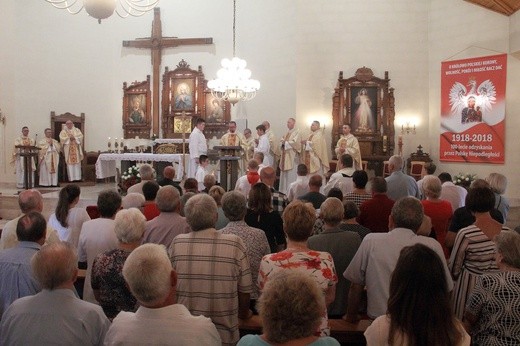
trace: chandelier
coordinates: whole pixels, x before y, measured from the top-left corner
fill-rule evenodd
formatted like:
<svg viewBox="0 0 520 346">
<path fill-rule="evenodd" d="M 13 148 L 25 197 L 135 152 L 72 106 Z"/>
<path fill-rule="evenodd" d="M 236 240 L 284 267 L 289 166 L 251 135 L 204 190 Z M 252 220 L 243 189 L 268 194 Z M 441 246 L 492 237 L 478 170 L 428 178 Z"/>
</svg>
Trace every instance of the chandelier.
<svg viewBox="0 0 520 346">
<path fill-rule="evenodd" d="M 110 17 L 114 12 L 123 19 L 129 16 L 141 16 L 155 7 L 159 0 L 44 0 L 50 3 L 55 7 L 59 9 L 65 9 L 72 14 L 78 14 L 83 8 L 92 17 L 97 19 L 100 24 L 101 20 Z"/>
<path fill-rule="evenodd" d="M 236 0 L 233 0 L 233 59 L 224 58 L 221 62 L 222 67 L 217 73 L 217 79 L 208 81 L 208 88 L 211 89 L 212 95 L 219 100 L 229 101 L 233 105 L 242 100 L 246 101 L 255 97 L 257 92 L 260 88 L 260 83 L 256 80 L 250 79 L 251 75 L 251 71 L 246 68 L 247 64 L 245 60 L 236 57 Z"/>
</svg>

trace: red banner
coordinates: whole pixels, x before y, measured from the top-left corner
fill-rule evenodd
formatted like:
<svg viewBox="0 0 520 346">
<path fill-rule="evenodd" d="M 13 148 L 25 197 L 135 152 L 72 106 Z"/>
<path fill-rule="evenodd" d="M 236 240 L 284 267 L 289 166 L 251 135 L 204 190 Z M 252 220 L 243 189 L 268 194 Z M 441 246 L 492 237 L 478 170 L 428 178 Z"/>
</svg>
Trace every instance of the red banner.
<svg viewBox="0 0 520 346">
<path fill-rule="evenodd" d="M 441 107 L 440 161 L 480 163 L 504 163 L 505 151 L 505 103 L 507 54 L 443 62 L 441 69 Z"/>
</svg>

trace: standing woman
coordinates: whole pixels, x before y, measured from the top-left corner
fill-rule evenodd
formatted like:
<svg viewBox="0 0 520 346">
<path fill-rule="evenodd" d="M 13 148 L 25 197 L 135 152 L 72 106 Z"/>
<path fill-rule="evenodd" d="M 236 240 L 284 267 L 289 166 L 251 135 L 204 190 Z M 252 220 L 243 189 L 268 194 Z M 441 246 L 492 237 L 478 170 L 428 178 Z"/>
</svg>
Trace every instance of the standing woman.
<svg viewBox="0 0 520 346">
<path fill-rule="evenodd" d="M 251 227 L 262 229 L 266 234 L 269 244 L 271 253 L 275 253 L 284 249 L 286 242 L 283 230 L 283 222 L 279 213 L 273 210 L 272 203 L 272 196 L 269 187 L 263 183 L 257 183 L 251 187 L 249 195 L 247 212 L 244 221 Z"/>
<path fill-rule="evenodd" d="M 462 324 L 454 315 L 450 306 L 448 287 L 442 260 L 431 248 L 421 244 L 417 244 L 402 249 L 394 271 L 391 278 L 387 314 L 376 318 L 364 333 L 368 346 L 377 345 L 422 345 L 429 346 L 450 345 L 455 346 L 470 345 L 470 337 L 465 331 Z"/>
<path fill-rule="evenodd" d="M 495 203 L 495 197 L 492 189 L 485 188 L 474 188 L 470 189 L 466 198 L 466 208 L 475 216 L 475 222 L 471 225 L 462 229 L 457 233 L 449 262 L 449 266 L 454 282 L 454 290 L 452 296 L 452 305 L 457 318 L 462 319 L 468 296 L 472 291 L 478 276 L 484 273 L 499 271 L 495 261 L 496 250 L 493 238 L 503 230 L 510 230 L 491 217 L 490 212 L 494 207 Z"/>
<path fill-rule="evenodd" d="M 420 201 L 424 209 L 424 214 L 431 218 L 432 226 L 435 236 L 435 237 L 442 247 L 446 258 L 449 258 L 449 251 L 445 244 L 445 241 L 448 230 L 453 214 L 452 206 L 450 202 L 440 199 L 442 187 L 440 179 L 433 175 L 428 175 L 423 178 L 421 187 L 423 196 L 427 199 Z"/>
<path fill-rule="evenodd" d="M 57 231 L 59 236 L 60 240 L 70 243 L 76 248 L 78 248 L 79 237 L 83 223 L 90 220 L 90 218 L 85 208 L 79 208 L 75 206 L 79 203 L 80 187 L 75 184 L 70 184 L 61 189 L 57 205 L 54 213 L 49 217 L 49 225 Z"/>
<path fill-rule="evenodd" d="M 507 178 L 503 175 L 499 173 L 492 173 L 485 179 L 487 183 L 488 182 L 491 188 L 495 195 L 495 209 L 499 210 L 502 214 L 505 223 L 506 222 L 510 206 L 507 198 L 502 195 L 506 192 L 507 184 Z"/>
</svg>

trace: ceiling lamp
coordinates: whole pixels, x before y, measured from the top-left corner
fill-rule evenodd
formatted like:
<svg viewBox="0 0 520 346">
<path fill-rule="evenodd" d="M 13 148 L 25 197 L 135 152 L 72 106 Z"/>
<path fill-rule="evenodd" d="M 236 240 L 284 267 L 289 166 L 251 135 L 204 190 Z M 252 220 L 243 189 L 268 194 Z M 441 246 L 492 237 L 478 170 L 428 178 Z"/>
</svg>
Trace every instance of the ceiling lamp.
<svg viewBox="0 0 520 346">
<path fill-rule="evenodd" d="M 59 9 L 65 9 L 72 14 L 78 14 L 84 8 L 87 13 L 92 17 L 96 18 L 100 24 L 101 20 L 110 17 L 114 12 L 123 19 L 129 16 L 141 16 L 155 7 L 159 0 L 44 0 L 50 3 L 55 7 Z"/>
<path fill-rule="evenodd" d="M 208 87 L 211 91 L 213 96 L 220 100 L 228 101 L 233 105 L 242 100 L 246 101 L 256 97 L 256 92 L 260 89 L 260 85 L 259 81 L 250 79 L 251 73 L 250 69 L 246 69 L 247 64 L 245 60 L 236 57 L 236 43 L 236 0 L 233 0 L 233 57 L 231 60 L 226 58 L 221 61 L 222 68 L 217 73 L 217 79 L 208 81 Z"/>
</svg>

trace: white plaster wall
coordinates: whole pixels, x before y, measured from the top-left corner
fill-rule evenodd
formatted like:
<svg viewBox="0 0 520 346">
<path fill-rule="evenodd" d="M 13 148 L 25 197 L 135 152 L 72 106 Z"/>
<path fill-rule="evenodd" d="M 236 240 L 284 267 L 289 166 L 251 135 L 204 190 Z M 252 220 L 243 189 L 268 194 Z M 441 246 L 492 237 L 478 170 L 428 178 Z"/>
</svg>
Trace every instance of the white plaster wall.
<svg viewBox="0 0 520 346">
<path fill-rule="evenodd" d="M 462 1 L 444 0 L 298 0 L 239 0 L 237 6 L 237 56 L 246 59 L 255 79 L 260 80 L 262 87 L 256 99 L 233 107 L 232 118 L 246 119 L 252 129 L 263 120 L 269 120 L 277 136 L 284 134 L 287 116 L 296 116 L 300 128 L 308 128 L 310 121 L 317 118 L 330 127 L 333 90 L 341 69 L 348 78 L 361 66 L 371 67 L 377 77 L 383 77 L 388 70 L 396 100 L 396 117 L 415 117 L 419 122 L 417 134 L 404 136 L 404 155 L 409 155 L 420 144 L 438 161 L 440 62 L 454 56 L 458 58 L 490 54 L 489 50 L 509 52 L 510 30 L 516 31 L 508 18 Z M 33 134 L 49 126 L 49 111 L 86 113 L 86 150 L 104 150 L 107 136 L 121 137 L 122 82 L 142 81 L 151 72 L 150 51 L 122 47 L 122 41 L 150 35 L 153 12 L 137 19 L 112 17 L 100 24 L 83 14 L 73 16 L 42 1 L 0 1 L 0 11 L 6 18 L 0 22 L 0 107 L 9 120 L 4 128 L 0 128 L 3 143 L 0 158 L 0 182 L 14 181 L 14 176 L 7 164 L 12 142 L 23 125 L 30 125 Z M 208 79 L 215 77 L 222 58 L 232 56 L 232 0 L 193 0 L 182 3 L 178 0 L 161 0 L 160 5 L 164 36 L 185 37 L 214 37 L 214 46 L 183 47 L 163 50 L 162 72 L 166 65 L 173 69 L 183 57 L 194 69 L 201 64 Z M 516 80 L 520 67 L 517 59 L 510 55 L 508 66 L 506 165 L 497 166 L 442 164 L 439 169 L 456 173 L 460 170 L 484 174 L 494 171 L 514 172 L 517 162 L 512 129 L 518 126 L 519 101 L 514 99 L 520 86 Z M 508 194 L 517 189 L 520 179 L 510 175 L 511 185 Z M 456 54 L 471 46 L 486 48 L 472 48 Z M 518 14 L 510 19 L 518 21 Z"/>
<path fill-rule="evenodd" d="M 436 0 L 431 2 L 429 13 L 429 86 L 430 94 L 429 121 L 430 153 L 438 163 L 439 152 L 440 116 L 440 74 L 441 62 L 447 60 L 460 59 L 504 53 L 509 53 L 510 18 L 484 9 L 463 1 L 441 0 Z M 520 176 L 515 174 L 519 167 L 520 159 L 517 154 L 518 148 L 517 130 L 520 125 L 520 102 L 517 96 L 520 91 L 520 81 L 515 77 L 519 75 L 520 61 L 512 55 L 508 55 L 508 74 L 506 90 L 506 146 L 505 164 L 479 164 L 442 162 L 438 164 L 437 172 L 447 171 L 453 175 L 462 172 L 477 174 L 481 178 L 485 178 L 490 172 L 498 172 L 508 176 L 509 184 L 506 195 L 510 197 L 517 197 L 520 184 Z"/>
</svg>

